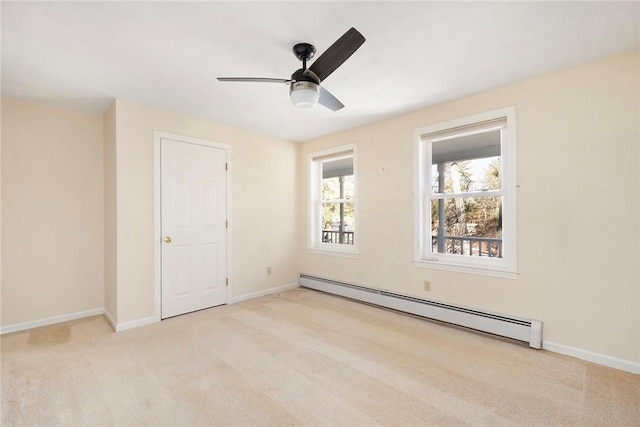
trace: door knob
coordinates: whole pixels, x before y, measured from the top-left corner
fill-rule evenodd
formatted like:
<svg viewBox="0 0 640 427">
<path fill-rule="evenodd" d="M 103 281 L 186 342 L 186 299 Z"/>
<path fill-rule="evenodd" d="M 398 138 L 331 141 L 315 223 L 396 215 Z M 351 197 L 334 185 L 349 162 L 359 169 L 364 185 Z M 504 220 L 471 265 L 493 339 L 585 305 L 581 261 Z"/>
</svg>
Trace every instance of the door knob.
<svg viewBox="0 0 640 427">
<path fill-rule="evenodd" d="M 164 236 L 164 242 L 169 243 L 173 242 L 172 241 L 171 237 L 170 236 L 166 236 L 165 238 Z"/>
</svg>

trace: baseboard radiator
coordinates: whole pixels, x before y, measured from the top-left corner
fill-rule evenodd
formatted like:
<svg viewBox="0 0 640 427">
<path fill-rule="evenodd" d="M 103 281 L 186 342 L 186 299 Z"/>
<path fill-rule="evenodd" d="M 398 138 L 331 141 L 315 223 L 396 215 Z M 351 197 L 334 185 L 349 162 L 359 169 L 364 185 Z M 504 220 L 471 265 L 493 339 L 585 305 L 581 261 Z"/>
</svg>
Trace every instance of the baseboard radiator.
<svg viewBox="0 0 640 427">
<path fill-rule="evenodd" d="M 299 280 L 300 286 L 325 292 L 416 315 L 448 323 L 521 341 L 528 342 L 530 347 L 540 349 L 542 345 L 542 322 L 511 317 L 413 297 L 382 290 L 301 274 Z"/>
</svg>

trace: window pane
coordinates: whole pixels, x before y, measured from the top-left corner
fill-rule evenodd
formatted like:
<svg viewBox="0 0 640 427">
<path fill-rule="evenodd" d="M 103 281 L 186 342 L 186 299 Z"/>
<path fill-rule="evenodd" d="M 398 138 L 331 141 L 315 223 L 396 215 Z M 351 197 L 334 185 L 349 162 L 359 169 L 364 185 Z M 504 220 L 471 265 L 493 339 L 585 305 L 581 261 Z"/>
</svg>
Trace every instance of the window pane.
<svg viewBox="0 0 640 427">
<path fill-rule="evenodd" d="M 322 163 L 322 200 L 354 199 L 353 157 L 347 157 L 334 160 L 329 160 Z"/>
<path fill-rule="evenodd" d="M 322 242 L 326 243 L 343 244 L 354 244 L 354 205 L 350 202 L 344 203 L 323 203 L 322 208 Z"/>
<path fill-rule="evenodd" d="M 354 196 L 354 179 L 353 175 L 349 175 L 345 176 L 341 176 L 329 178 L 324 178 L 322 182 L 322 200 L 338 200 L 343 199 L 352 200 Z"/>
<path fill-rule="evenodd" d="M 501 130 L 492 131 L 465 136 L 432 143 L 432 192 L 445 194 L 476 191 L 497 190 L 502 189 L 501 158 Z"/>
<path fill-rule="evenodd" d="M 432 252 L 437 253 L 442 253 L 502 258 L 502 197 L 477 197 L 473 198 L 452 198 L 432 200 L 431 207 L 431 236 Z M 439 221 L 442 216 L 443 222 Z"/>
</svg>

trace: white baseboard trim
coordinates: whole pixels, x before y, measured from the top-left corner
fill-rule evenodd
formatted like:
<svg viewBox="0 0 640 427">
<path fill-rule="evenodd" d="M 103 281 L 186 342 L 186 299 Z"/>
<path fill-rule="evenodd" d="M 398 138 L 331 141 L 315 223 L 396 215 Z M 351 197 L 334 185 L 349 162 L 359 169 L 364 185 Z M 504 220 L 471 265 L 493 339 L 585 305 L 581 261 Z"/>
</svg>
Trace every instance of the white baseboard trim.
<svg viewBox="0 0 640 427">
<path fill-rule="evenodd" d="M 119 332 L 139 327 L 148 325 L 153 323 L 157 323 L 158 321 L 154 316 L 136 320 L 120 324 L 116 322 L 110 312 L 106 309 L 104 309 L 104 316 L 110 324 L 115 332 Z"/>
<path fill-rule="evenodd" d="M 573 357 L 601 365 L 640 375 L 640 363 L 630 361 L 577 348 L 572 347 L 547 341 L 543 341 L 542 348 L 549 351 Z"/>
<path fill-rule="evenodd" d="M 56 316 L 46 318 L 17 324 L 2 326 L 0 329 L 0 335 L 15 332 L 26 330 L 39 327 L 46 326 L 68 321 L 104 314 L 104 309 L 102 307 L 79 312 Z"/>
<path fill-rule="evenodd" d="M 117 324 L 110 312 L 105 308 L 103 314 L 106 319 L 112 327 L 115 332 L 117 329 Z"/>
<path fill-rule="evenodd" d="M 299 287 L 298 283 L 289 284 L 277 287 L 240 296 L 231 298 L 228 304 L 234 304 L 245 301 L 257 298 L 275 293 L 282 292 L 298 288 Z"/>
<path fill-rule="evenodd" d="M 115 331 L 120 332 L 127 330 L 132 329 L 157 323 L 157 320 L 155 316 L 151 316 L 149 317 L 135 320 L 123 323 L 116 324 Z"/>
</svg>

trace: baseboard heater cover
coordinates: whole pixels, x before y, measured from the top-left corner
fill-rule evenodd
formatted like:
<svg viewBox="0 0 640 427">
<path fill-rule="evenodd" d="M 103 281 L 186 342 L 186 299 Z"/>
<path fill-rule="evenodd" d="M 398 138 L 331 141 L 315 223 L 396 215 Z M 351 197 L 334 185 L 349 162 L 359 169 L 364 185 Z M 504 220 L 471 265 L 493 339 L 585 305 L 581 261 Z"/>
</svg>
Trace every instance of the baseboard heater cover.
<svg viewBox="0 0 640 427">
<path fill-rule="evenodd" d="M 516 318 L 418 298 L 395 293 L 308 275 L 300 273 L 299 286 L 321 291 L 420 316 L 497 335 L 506 337 L 521 341 L 528 342 L 530 347 L 537 349 L 542 347 L 542 321 Z"/>
</svg>

